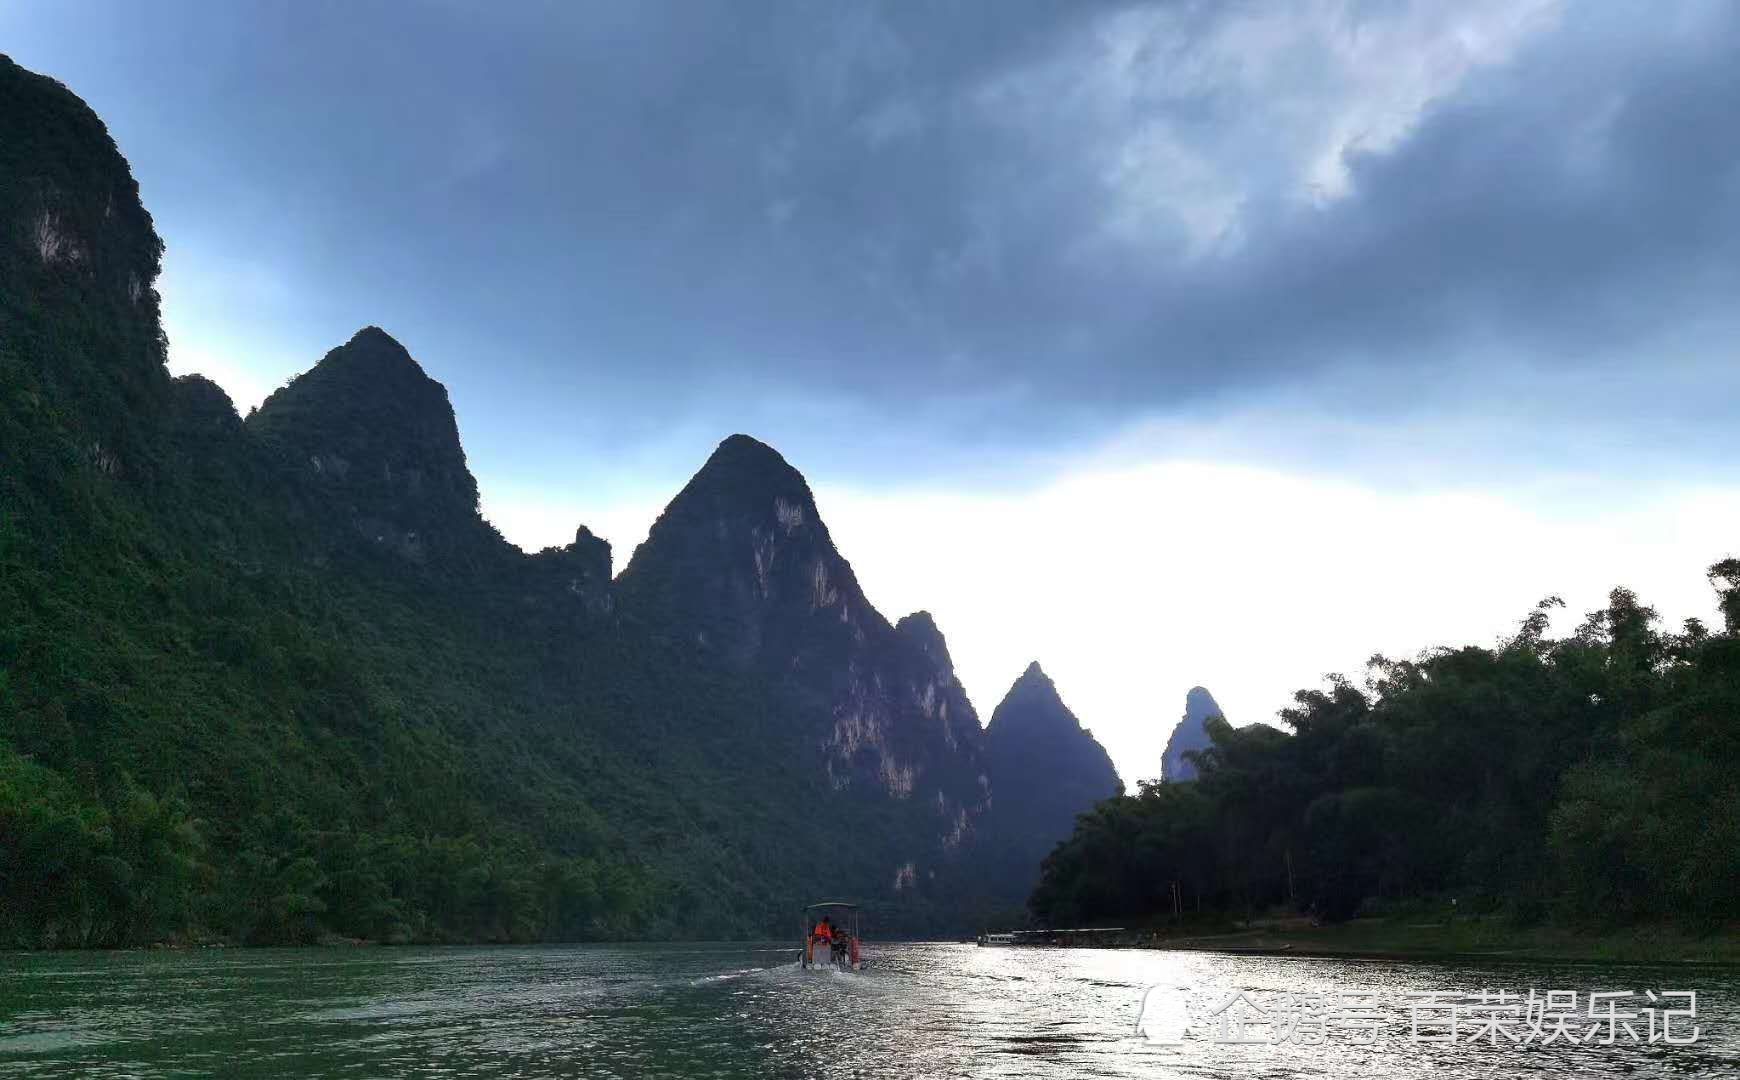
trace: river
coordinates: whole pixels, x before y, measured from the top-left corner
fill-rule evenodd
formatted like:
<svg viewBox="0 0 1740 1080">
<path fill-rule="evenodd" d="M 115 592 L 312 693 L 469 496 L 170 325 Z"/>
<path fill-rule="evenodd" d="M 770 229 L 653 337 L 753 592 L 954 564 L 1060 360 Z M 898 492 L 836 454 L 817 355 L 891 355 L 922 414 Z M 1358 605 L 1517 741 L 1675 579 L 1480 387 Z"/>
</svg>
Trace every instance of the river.
<svg viewBox="0 0 1740 1080">
<path fill-rule="evenodd" d="M 0 953 L 0 1077 L 891 1077 L 1449 1077 L 1597 1077 L 1740 1075 L 1740 969 L 1619 966 L 1587 963 L 1391 962 L 1136 951 L 987 948 L 949 944 L 874 945 L 862 975 L 803 973 L 789 962 L 793 949 L 767 943 L 510 948 L 389 948 L 42 954 Z M 1503 998 L 1483 1013 L 1481 991 L 1515 993 L 1519 1022 L 1481 1031 L 1479 1016 L 1511 1014 Z M 1588 1020 L 1590 992 L 1628 992 L 1635 997 L 1597 999 L 1596 1016 L 1637 1014 L 1633 1020 Z M 1559 991 L 1554 1010 L 1527 1007 L 1529 991 Z M 1698 1038 L 1688 1045 L 1649 1044 L 1650 1007 L 1659 1037 Z M 1690 1003 L 1677 991 L 1698 991 L 1694 1017 L 1684 1014 Z M 1454 1015 L 1460 1024 L 1454 1044 L 1442 1040 Z"/>
</svg>

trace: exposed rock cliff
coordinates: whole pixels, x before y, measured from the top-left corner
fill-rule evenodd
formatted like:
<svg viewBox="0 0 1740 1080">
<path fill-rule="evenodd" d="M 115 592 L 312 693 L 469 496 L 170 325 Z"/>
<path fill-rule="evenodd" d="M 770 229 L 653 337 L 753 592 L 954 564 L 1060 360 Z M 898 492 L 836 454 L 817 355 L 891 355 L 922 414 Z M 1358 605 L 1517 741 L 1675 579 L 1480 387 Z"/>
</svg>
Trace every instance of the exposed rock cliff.
<svg viewBox="0 0 1740 1080">
<path fill-rule="evenodd" d="M 25 70 L 0 55 L 0 371 L 5 377 L 0 389 L 76 443 L 81 457 L 109 478 L 142 474 L 150 465 L 149 428 L 139 417 L 161 409 L 170 391 L 155 286 L 163 248 L 128 167 L 98 116 L 57 81 Z"/>
<path fill-rule="evenodd" d="M 976 715 L 947 663 L 947 651 L 928 616 L 899 633 L 866 599 L 849 564 L 836 548 L 804 478 L 770 447 L 741 434 L 722 441 L 708 461 L 662 513 L 618 582 L 622 604 L 737 668 L 759 672 L 807 703 L 812 722 L 803 734 L 818 751 L 831 786 L 907 803 L 930 819 L 934 850 L 952 851 L 969 832 L 986 796 Z"/>
</svg>

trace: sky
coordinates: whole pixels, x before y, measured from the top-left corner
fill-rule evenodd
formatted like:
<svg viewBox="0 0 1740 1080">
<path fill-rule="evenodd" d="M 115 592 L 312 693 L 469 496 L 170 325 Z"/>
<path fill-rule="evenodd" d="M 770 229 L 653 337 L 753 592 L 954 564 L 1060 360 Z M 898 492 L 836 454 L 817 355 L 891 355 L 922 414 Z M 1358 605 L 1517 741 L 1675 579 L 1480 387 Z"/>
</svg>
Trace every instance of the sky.
<svg viewBox="0 0 1740 1080">
<path fill-rule="evenodd" d="M 1591 0 L 859 3 L 798 0 L 547 3 L 11 0 L 0 6 L 0 52 L 66 82 L 108 122 L 167 244 L 162 290 L 172 369 L 214 377 L 244 411 L 365 324 L 386 327 L 449 389 L 486 516 L 526 549 L 565 542 L 582 521 L 613 542 L 619 570 L 660 509 L 724 436 L 742 430 L 774 445 L 808 477 L 835 539 L 884 615 L 931 610 L 982 719 L 1034 658 L 1130 782 L 1153 774 L 1189 687 L 1207 685 L 1235 724 L 1272 720 L 1294 692 L 1383 654 L 1501 640 L 1542 596 L 1564 595 L 1563 633 L 1623 583 L 1673 622 L 1714 612 L 1704 567 L 1740 548 L 1740 137 L 1740 6 L 1721 0 L 1628 4 Z"/>
</svg>

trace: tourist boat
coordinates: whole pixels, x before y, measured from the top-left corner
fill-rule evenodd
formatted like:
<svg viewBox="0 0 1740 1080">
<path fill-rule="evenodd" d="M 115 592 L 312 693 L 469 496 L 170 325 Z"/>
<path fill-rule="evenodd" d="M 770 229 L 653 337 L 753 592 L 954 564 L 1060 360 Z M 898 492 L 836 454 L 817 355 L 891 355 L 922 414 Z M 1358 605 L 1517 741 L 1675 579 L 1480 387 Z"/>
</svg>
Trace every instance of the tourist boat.
<svg viewBox="0 0 1740 1080">
<path fill-rule="evenodd" d="M 1010 931 L 1001 933 L 981 933 L 977 940 L 977 944 L 982 947 L 993 946 L 1011 946 L 1017 943 L 1016 935 Z"/>
<path fill-rule="evenodd" d="M 808 905 L 803 911 L 800 925 L 803 943 L 799 959 L 800 966 L 807 970 L 833 970 L 855 972 L 862 969 L 859 909 L 856 904 L 842 901 L 823 901 Z M 825 934 L 818 930 L 826 924 Z"/>
</svg>

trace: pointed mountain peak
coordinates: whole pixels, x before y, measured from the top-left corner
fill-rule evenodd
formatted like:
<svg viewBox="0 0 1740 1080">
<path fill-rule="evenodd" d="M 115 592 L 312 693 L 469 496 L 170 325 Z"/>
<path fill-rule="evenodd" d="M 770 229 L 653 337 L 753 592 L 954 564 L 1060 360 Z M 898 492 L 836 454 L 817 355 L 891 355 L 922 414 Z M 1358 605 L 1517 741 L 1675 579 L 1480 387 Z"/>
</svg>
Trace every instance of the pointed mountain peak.
<svg viewBox="0 0 1740 1080">
<path fill-rule="evenodd" d="M 303 414 L 316 410 L 329 418 L 346 414 L 369 426 L 381 426 L 385 437 L 450 442 L 456 450 L 459 436 L 445 386 L 429 376 L 401 343 L 378 327 L 370 326 L 357 331 L 346 343 L 327 352 L 316 364 L 267 397 L 257 412 L 280 415 L 262 425 L 260 431 L 276 433 L 287 418 L 311 419 Z"/>
<path fill-rule="evenodd" d="M 1037 662 L 1033 660 L 1013 684 L 993 714 L 990 724 L 990 730 L 1020 731 L 1032 734 L 1055 732 L 1081 732 L 1079 722 L 1063 702 L 1054 683 Z"/>
<path fill-rule="evenodd" d="M 350 378 L 378 382 L 377 390 L 396 390 L 406 385 L 421 386 L 425 384 L 439 388 L 445 401 L 445 388 L 429 377 L 401 343 L 379 327 L 369 326 L 359 330 L 342 346 L 329 352 L 314 369 Z"/>
<path fill-rule="evenodd" d="M 839 560 L 817 513 L 813 497 L 805 478 L 773 448 L 747 435 L 735 434 L 722 441 L 681 491 L 670 501 L 631 560 L 628 572 L 637 571 L 637 566 L 676 556 L 679 548 L 696 557 L 704 550 L 735 561 L 738 553 L 732 549 L 745 545 L 755 549 L 756 575 L 765 579 L 773 563 L 769 541 L 805 539 L 819 549 L 813 553 Z"/>
<path fill-rule="evenodd" d="M 760 654 L 793 655 L 800 639 L 820 635 L 892 634 L 892 628 L 868 605 L 849 565 L 834 547 L 805 478 L 774 449 L 746 435 L 734 435 L 720 443 L 702 467 L 666 507 L 632 557 L 619 582 L 627 607 L 646 606 L 692 623 L 697 638 L 742 660 Z"/>
<path fill-rule="evenodd" d="M 802 474 L 772 447 L 747 435 L 734 434 L 721 442 L 671 505 L 675 507 L 686 499 L 702 498 L 742 507 L 779 505 L 780 524 L 789 529 L 815 519 L 815 507 L 812 494 Z"/>
<path fill-rule="evenodd" d="M 358 330 L 346 344 L 351 345 L 376 345 L 397 350 L 405 355 L 408 360 L 409 355 L 400 342 L 379 326 L 369 325 Z"/>
<path fill-rule="evenodd" d="M 1209 718 L 1223 715 L 1223 711 L 1206 688 L 1197 686 L 1188 690 L 1184 714 L 1170 735 L 1162 757 L 1161 779 L 1166 782 L 1194 780 L 1198 775 L 1196 767 L 1185 755 L 1208 749 L 1213 744 L 1206 731 L 1205 723 Z"/>
<path fill-rule="evenodd" d="M 943 635 L 929 612 L 920 610 L 899 619 L 895 628 L 918 648 L 920 652 L 946 676 L 953 676 L 952 661 Z"/>
<path fill-rule="evenodd" d="M 365 327 L 312 368 L 272 394 L 245 422 L 260 439 L 278 447 L 292 463 L 313 473 L 320 484 L 344 497 L 358 530 L 417 558 L 430 534 L 451 531 L 457 522 L 477 522 L 477 486 L 467 466 L 453 411 L 444 385 L 429 377 L 399 342 L 377 327 Z"/>
<path fill-rule="evenodd" d="M 773 471 L 796 471 L 773 447 L 747 434 L 737 433 L 729 436 L 720 442 L 703 467 L 703 472 L 716 468 L 730 468 Z"/>
<path fill-rule="evenodd" d="M 1063 704 L 1054 682 L 1044 671 L 1038 661 L 1033 660 L 1012 685 L 1005 698 L 1005 702 L 1020 701 L 1038 702 L 1067 714 L 1068 710 Z"/>
<path fill-rule="evenodd" d="M 803 475 L 770 446 L 744 434 L 736 434 L 723 440 L 655 522 L 644 548 L 654 549 L 684 533 L 677 523 L 684 521 L 717 531 L 722 528 L 748 533 L 789 537 L 818 529 L 826 543 L 826 529 L 821 527 L 812 494 Z"/>
<path fill-rule="evenodd" d="M 1205 687 L 1197 686 L 1189 690 L 1186 697 L 1185 721 L 1200 726 L 1202 722 L 1213 716 L 1222 715 L 1222 710 L 1210 692 Z"/>
<path fill-rule="evenodd" d="M 440 473 L 437 488 L 475 508 L 476 486 L 466 468 L 454 414 L 445 387 L 428 376 L 399 342 L 375 326 L 359 330 L 346 344 L 328 352 L 318 364 L 269 396 L 249 419 L 249 426 L 261 435 L 309 458 L 336 454 L 338 473 L 346 477 L 357 465 L 365 465 L 370 475 L 407 470 Z"/>
<path fill-rule="evenodd" d="M 347 342 L 347 346 L 373 347 L 393 350 L 403 355 L 405 359 L 410 360 L 408 352 L 398 340 L 379 326 L 369 325 L 361 328 L 353 334 L 352 338 Z"/>
<path fill-rule="evenodd" d="M 834 545 L 803 476 L 772 448 L 745 435 L 726 438 L 659 516 L 615 583 L 622 617 L 741 669 L 762 671 L 799 704 L 803 739 L 822 750 L 829 785 L 885 794 L 933 820 L 940 850 L 952 850 L 967 834 L 986 797 L 978 716 L 961 688 L 916 642 L 927 642 L 947 656 L 929 617 L 911 620 L 901 634 L 867 600 L 850 565 Z"/>
<path fill-rule="evenodd" d="M 990 850 L 1006 861 L 994 872 L 1029 883 L 1039 862 L 1055 843 L 1069 836 L 1076 815 L 1121 792 L 1121 782 L 1105 748 L 1081 725 L 1061 699 L 1052 680 L 1035 661 L 1028 666 L 993 713 L 985 732 L 993 806 L 987 828 L 991 835 Z"/>
</svg>

